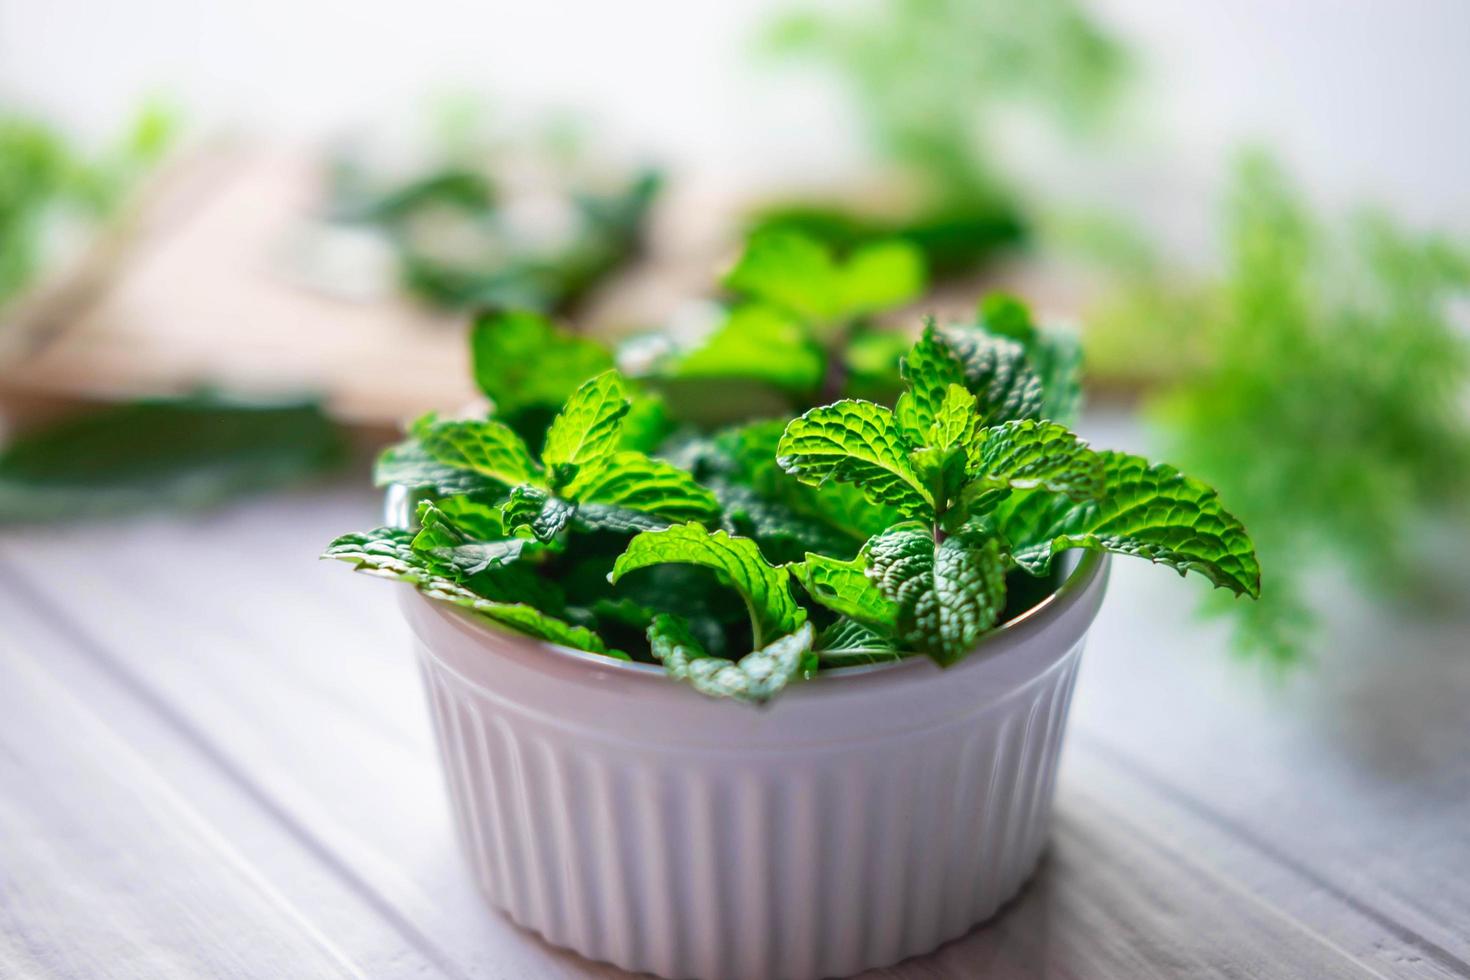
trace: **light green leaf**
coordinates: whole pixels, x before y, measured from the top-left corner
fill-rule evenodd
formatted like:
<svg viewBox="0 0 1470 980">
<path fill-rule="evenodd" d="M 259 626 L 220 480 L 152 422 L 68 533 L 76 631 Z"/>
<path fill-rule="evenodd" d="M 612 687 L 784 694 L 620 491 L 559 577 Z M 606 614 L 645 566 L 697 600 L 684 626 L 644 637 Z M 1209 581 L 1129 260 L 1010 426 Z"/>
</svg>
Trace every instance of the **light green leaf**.
<svg viewBox="0 0 1470 980">
<path fill-rule="evenodd" d="M 765 702 L 781 691 L 800 671 L 803 659 L 813 645 L 813 630 L 810 624 L 803 624 L 794 632 L 735 661 L 708 655 L 681 620 L 666 614 L 657 615 L 648 629 L 649 642 L 654 656 L 663 663 L 670 677 L 686 682 L 702 694 L 757 703 Z"/>
<path fill-rule="evenodd" d="M 927 431 L 923 445 L 940 449 L 971 445 L 980 420 L 976 410 L 976 397 L 960 384 L 951 384 Z"/>
<path fill-rule="evenodd" d="M 952 386 L 966 386 L 965 365 L 939 332 L 930 317 L 921 337 L 900 361 L 899 372 L 908 389 L 900 398 L 895 409 L 895 414 L 909 441 L 915 446 L 933 445 L 927 441 L 929 431 Z"/>
<path fill-rule="evenodd" d="M 573 466 L 582 471 L 599 468 L 618 447 L 623 420 L 630 407 L 620 375 L 613 369 L 585 381 L 571 396 L 548 428 L 542 455 L 542 464 L 554 472 L 559 467 Z"/>
<path fill-rule="evenodd" d="M 772 306 L 748 303 L 731 310 L 725 322 L 696 349 L 680 357 L 660 372 L 669 377 L 684 379 L 711 378 L 739 378 L 768 383 L 787 391 L 807 395 L 819 386 L 825 372 L 825 356 L 813 341 L 808 328 L 791 314 Z"/>
<path fill-rule="evenodd" d="M 910 243 L 900 240 L 879 241 L 858 248 L 849 257 L 841 272 L 841 307 L 844 315 L 852 316 L 894 308 L 917 298 L 926 289 L 926 275 L 922 253 Z"/>
<path fill-rule="evenodd" d="M 946 666 L 968 655 L 982 636 L 994 626 L 1005 605 L 1005 565 L 996 540 L 971 533 L 953 535 L 936 544 L 931 529 L 911 525 L 897 527 L 871 540 L 867 549 L 877 587 L 898 607 L 897 636 L 906 646 Z"/>
<path fill-rule="evenodd" d="M 688 473 L 664 461 L 650 458 L 635 452 L 621 451 L 609 456 L 604 467 L 591 473 L 581 472 L 566 489 L 566 495 L 580 503 L 598 503 L 641 512 L 674 521 L 712 519 L 719 513 L 718 501 L 710 490 L 702 486 Z"/>
<path fill-rule="evenodd" d="M 427 489 L 442 495 L 467 494 L 501 489 L 502 483 L 474 471 L 447 465 L 431 457 L 416 438 L 410 438 L 384 450 L 376 460 L 373 476 L 375 485 L 381 487 L 399 485 L 412 489 Z"/>
<path fill-rule="evenodd" d="M 526 483 L 540 485 L 544 477 L 521 438 L 504 424 L 493 420 L 437 421 L 430 417 L 415 424 L 414 433 L 426 453 L 437 462 L 459 469 L 469 470 L 510 486 Z"/>
<path fill-rule="evenodd" d="M 902 659 L 905 655 L 896 645 L 891 637 L 852 619 L 843 618 L 836 621 L 821 633 L 814 644 L 813 648 L 822 664 L 828 667 L 854 666 Z"/>
<path fill-rule="evenodd" d="M 494 403 L 498 414 L 512 415 L 528 408 L 558 408 L 585 379 L 613 367 L 612 354 L 597 342 L 565 332 L 540 315 L 522 311 L 493 311 L 478 316 L 471 331 L 471 347 L 474 376 L 479 387 Z"/>
<path fill-rule="evenodd" d="M 841 302 L 837 267 L 828 249 L 814 240 L 800 234 L 784 231 L 774 231 L 753 236 L 739 261 L 725 278 L 725 285 L 731 289 L 796 313 L 810 320 L 825 321 L 839 315 Z"/>
<path fill-rule="evenodd" d="M 865 623 L 880 626 L 890 630 L 896 626 L 899 611 L 897 606 L 877 587 L 867 574 L 869 563 L 865 554 L 848 562 L 809 552 L 803 562 L 788 566 L 810 595 L 820 604 L 840 614 Z"/>
<path fill-rule="evenodd" d="M 699 524 L 691 523 L 643 533 L 632 539 L 616 561 L 609 580 L 615 584 L 624 575 L 633 570 L 666 563 L 686 563 L 712 569 L 741 595 L 749 613 L 757 648 L 770 639 L 794 632 L 806 620 L 805 610 L 794 601 L 789 586 L 790 575 L 785 567 L 769 565 L 753 540 L 733 537 L 722 531 L 710 532 Z"/>
<path fill-rule="evenodd" d="M 441 497 L 431 503 L 420 503 L 420 521 L 422 525 L 422 511 L 427 506 L 431 506 L 458 529 L 475 540 L 492 540 L 508 536 L 511 529 L 505 522 L 501 507 L 467 495 Z"/>
<path fill-rule="evenodd" d="M 1109 551 L 1141 557 L 1173 567 L 1181 572 L 1196 571 L 1218 586 L 1239 594 L 1260 595 L 1260 570 L 1251 541 L 1239 521 L 1224 509 L 1215 490 L 1167 465 L 1151 465 L 1141 457 L 1115 452 L 1100 453 L 1104 470 L 1104 492 L 1101 500 L 1075 503 L 1040 490 L 1013 496 L 998 507 L 992 523 L 1010 543 L 1015 561 L 1035 576 L 1048 573 L 1053 556 L 1074 547 Z"/>
<path fill-rule="evenodd" d="M 1040 417 L 1044 400 L 1041 382 L 1029 364 L 1025 348 L 1015 341 L 991 335 L 977 328 L 951 327 L 942 331 L 942 339 L 963 366 L 965 386 L 977 396 L 977 405 L 983 424 L 991 425 L 1010 420 Z"/>
<path fill-rule="evenodd" d="M 1101 498 L 1104 490 L 1104 470 L 1102 457 L 1074 434 L 1056 423 L 1023 419 L 975 431 L 970 448 L 969 475 L 972 481 L 966 492 L 1043 489 L 1081 500 Z"/>
<path fill-rule="evenodd" d="M 932 518 L 934 501 L 909 462 L 906 446 L 891 411 L 881 406 L 860 400 L 845 400 L 813 409 L 788 424 L 778 445 L 778 465 L 803 482 L 817 487 L 831 480 L 856 484 L 870 501 L 896 508 L 906 516 Z"/>
</svg>

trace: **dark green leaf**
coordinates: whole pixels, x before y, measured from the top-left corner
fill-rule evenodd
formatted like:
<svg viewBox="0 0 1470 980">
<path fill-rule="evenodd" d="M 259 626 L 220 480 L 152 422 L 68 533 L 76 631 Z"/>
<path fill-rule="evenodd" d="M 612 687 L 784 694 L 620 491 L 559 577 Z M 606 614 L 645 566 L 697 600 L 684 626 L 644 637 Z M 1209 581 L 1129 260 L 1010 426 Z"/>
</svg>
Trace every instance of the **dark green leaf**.
<svg viewBox="0 0 1470 980">
<path fill-rule="evenodd" d="M 722 531 L 710 532 L 700 525 L 691 523 L 643 533 L 632 539 L 615 564 L 610 579 L 614 584 L 629 571 L 666 563 L 687 563 L 711 569 L 739 593 L 747 605 L 757 648 L 769 639 L 794 632 L 806 618 L 806 613 L 795 601 L 790 592 L 788 571 L 783 567 L 769 564 L 751 539 L 730 536 Z"/>
<path fill-rule="evenodd" d="M 336 427 L 313 403 L 262 405 L 237 402 L 208 394 L 179 399 L 142 401 L 99 410 L 27 432 L 0 451 L 0 523 L 94 518 L 154 509 L 192 509 L 215 505 L 234 497 L 294 485 L 338 466 L 345 458 L 345 441 Z"/>
<path fill-rule="evenodd" d="M 882 593 L 898 606 L 898 638 L 910 649 L 930 656 L 942 665 L 950 665 L 969 654 L 982 636 L 994 626 L 1005 605 L 1005 566 L 996 540 L 973 534 L 952 535 L 937 543 L 929 528 L 902 525 L 874 538 L 867 550 L 875 582 Z"/>
</svg>

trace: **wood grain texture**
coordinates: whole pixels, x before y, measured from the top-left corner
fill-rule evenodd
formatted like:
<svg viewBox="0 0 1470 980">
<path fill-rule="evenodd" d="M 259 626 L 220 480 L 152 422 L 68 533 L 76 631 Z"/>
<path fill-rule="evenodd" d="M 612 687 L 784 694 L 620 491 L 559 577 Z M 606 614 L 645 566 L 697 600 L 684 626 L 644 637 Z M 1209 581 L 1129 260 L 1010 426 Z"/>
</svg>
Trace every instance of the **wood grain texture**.
<svg viewBox="0 0 1470 980">
<path fill-rule="evenodd" d="M 7 829 L 28 820 L 25 838 L 1 834 L 0 976 L 44 962 L 60 947 L 90 967 L 118 943 L 177 958 L 184 975 L 303 976 L 272 957 L 230 959 L 242 945 L 215 941 L 219 920 L 237 924 L 248 949 L 264 937 L 323 969 L 379 976 L 522 977 L 618 976 L 617 972 L 547 948 L 484 908 L 457 856 L 418 681 L 392 586 L 313 559 L 331 535 L 374 522 L 379 502 L 373 493 L 326 491 L 246 504 L 213 516 L 7 533 L 0 539 L 0 801 Z M 1198 629 L 1177 582 L 1157 569 L 1123 563 L 1089 647 L 1062 776 L 1053 851 L 1038 878 L 997 922 L 936 953 L 875 977 L 1467 977 L 1466 726 L 1470 673 L 1453 654 L 1450 625 L 1422 625 L 1387 668 L 1368 621 L 1348 620 L 1340 628 L 1361 644 L 1299 682 L 1273 686 L 1222 652 L 1219 632 Z M 130 905 L 109 931 L 79 933 L 65 924 L 121 901 Z M 95 873 L 95 905 L 76 905 L 75 876 Z M 157 872 L 142 877 L 112 852 L 141 854 Z M 154 812 L 169 814 L 169 834 L 153 831 Z"/>
</svg>

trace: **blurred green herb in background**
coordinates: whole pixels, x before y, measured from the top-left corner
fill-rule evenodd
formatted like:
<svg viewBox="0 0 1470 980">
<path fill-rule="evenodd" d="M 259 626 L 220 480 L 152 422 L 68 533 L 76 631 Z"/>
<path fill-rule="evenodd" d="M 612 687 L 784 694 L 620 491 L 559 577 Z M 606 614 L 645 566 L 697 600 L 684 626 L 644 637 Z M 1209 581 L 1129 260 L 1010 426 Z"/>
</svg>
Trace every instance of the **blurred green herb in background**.
<svg viewBox="0 0 1470 980">
<path fill-rule="evenodd" d="M 0 306 L 19 293 L 44 271 L 68 226 L 80 225 L 87 233 L 109 220 L 142 175 L 157 162 L 172 141 L 176 127 L 175 114 L 157 103 L 145 106 L 114 145 L 100 153 L 90 153 L 52 125 L 22 113 L 0 108 Z"/>
<path fill-rule="evenodd" d="M 1323 227 L 1285 175 L 1264 156 L 1244 157 L 1224 206 L 1225 271 L 1218 281 L 1200 282 L 1156 262 L 1134 261 L 1125 286 L 1090 319 L 1088 356 L 1095 365 L 1149 375 L 1162 383 L 1145 406 L 1166 436 L 1171 457 L 1217 487 L 1249 529 L 1271 571 L 1259 603 L 1233 605 L 1240 648 L 1285 664 L 1301 656 L 1313 634 L 1314 618 L 1305 588 L 1311 572 L 1339 566 L 1356 576 L 1364 596 L 1433 597 L 1436 586 L 1420 548 L 1426 528 L 1470 517 L 1470 426 L 1464 401 L 1470 386 L 1470 334 L 1453 320 L 1453 302 L 1470 294 L 1470 252 L 1438 236 L 1409 233 L 1378 213 L 1360 212 L 1342 229 Z"/>
<path fill-rule="evenodd" d="M 838 13 L 791 12 L 773 24 L 764 42 L 769 52 L 826 66 L 835 73 L 858 111 L 877 161 L 911 187 L 915 199 L 906 214 L 885 214 L 839 204 L 802 203 L 776 207 L 757 217 L 757 228 L 793 228 L 845 249 L 876 239 L 901 237 L 923 250 L 932 275 L 942 278 L 972 270 L 999 248 L 1022 241 L 1029 232 L 1016 189 L 1003 171 L 996 148 L 1002 113 L 1023 109 L 1039 114 L 1076 133 L 1094 130 L 1103 122 L 1129 72 L 1125 49 L 1072 0 L 883 0 Z"/>
<path fill-rule="evenodd" d="M 433 306 L 454 310 L 491 306 L 565 313 L 640 254 L 648 216 L 663 179 L 650 168 L 628 173 L 593 159 L 575 128 L 552 121 L 540 131 L 523 135 L 487 133 L 481 109 L 461 99 L 443 108 L 425 160 L 410 174 L 383 175 L 349 152 L 333 162 L 329 219 L 374 230 L 386 237 L 396 254 L 401 285 L 409 294 Z"/>
<path fill-rule="evenodd" d="M 346 460 L 346 444 L 338 428 L 311 402 L 264 404 L 238 401 L 208 392 L 182 398 L 145 400 L 96 410 L 24 433 L 0 451 L 0 524 L 102 518 L 153 510 L 190 510 L 211 506 L 240 495 L 291 486 L 337 467 Z"/>
</svg>

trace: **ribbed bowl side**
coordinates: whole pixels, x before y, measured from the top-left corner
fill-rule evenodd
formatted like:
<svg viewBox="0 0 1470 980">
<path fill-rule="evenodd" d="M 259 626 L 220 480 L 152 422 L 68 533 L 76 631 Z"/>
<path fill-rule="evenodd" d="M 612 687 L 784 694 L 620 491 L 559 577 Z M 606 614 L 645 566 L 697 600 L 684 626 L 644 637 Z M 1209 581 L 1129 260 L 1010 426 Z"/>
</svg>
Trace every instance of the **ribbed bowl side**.
<svg viewBox="0 0 1470 980">
<path fill-rule="evenodd" d="M 587 957 L 666 977 L 730 980 L 843 976 L 927 952 L 990 916 L 1024 885 L 1045 845 L 1062 736 L 1082 646 L 1080 641 L 1035 679 L 969 713 L 879 741 L 795 743 L 781 752 L 639 743 L 518 706 L 462 679 L 421 646 L 421 661 L 461 844 L 487 897 L 519 924 Z"/>
</svg>

